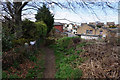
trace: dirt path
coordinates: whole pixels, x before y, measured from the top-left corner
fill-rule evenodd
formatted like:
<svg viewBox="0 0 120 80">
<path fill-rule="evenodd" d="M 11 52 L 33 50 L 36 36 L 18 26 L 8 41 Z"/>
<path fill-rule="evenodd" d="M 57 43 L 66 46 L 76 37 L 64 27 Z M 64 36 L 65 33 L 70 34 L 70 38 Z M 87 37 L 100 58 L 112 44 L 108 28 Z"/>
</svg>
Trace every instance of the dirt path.
<svg viewBox="0 0 120 80">
<path fill-rule="evenodd" d="M 55 74 L 55 60 L 54 51 L 46 47 L 44 48 L 45 56 L 45 65 L 44 78 L 54 78 Z"/>
</svg>

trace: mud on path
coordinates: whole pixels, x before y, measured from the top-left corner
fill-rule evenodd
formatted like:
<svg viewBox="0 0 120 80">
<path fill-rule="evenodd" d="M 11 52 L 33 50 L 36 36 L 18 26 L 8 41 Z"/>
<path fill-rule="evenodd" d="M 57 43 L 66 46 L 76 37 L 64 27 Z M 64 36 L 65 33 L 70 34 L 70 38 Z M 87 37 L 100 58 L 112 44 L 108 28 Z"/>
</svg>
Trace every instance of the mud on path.
<svg viewBox="0 0 120 80">
<path fill-rule="evenodd" d="M 54 51 L 53 50 L 46 47 L 44 47 L 44 50 L 43 48 L 45 55 L 45 65 L 44 76 L 42 77 L 47 78 L 54 78 L 55 74 L 55 60 Z"/>
</svg>

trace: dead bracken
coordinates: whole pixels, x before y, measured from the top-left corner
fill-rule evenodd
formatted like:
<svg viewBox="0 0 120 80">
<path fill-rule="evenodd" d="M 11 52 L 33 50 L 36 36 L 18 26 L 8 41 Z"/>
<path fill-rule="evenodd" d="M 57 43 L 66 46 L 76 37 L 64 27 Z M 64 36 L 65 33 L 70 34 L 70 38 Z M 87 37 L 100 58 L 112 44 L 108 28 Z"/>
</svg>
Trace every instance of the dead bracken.
<svg viewBox="0 0 120 80">
<path fill-rule="evenodd" d="M 82 78 L 119 78 L 120 76 L 120 61 L 119 63 L 120 59 L 120 55 L 118 51 L 118 49 L 120 46 L 117 46 L 117 44 L 115 45 L 108 43 L 107 42 L 103 44 L 103 42 L 101 43 L 102 42 L 96 43 L 95 43 L 91 45 L 84 46 L 83 49 L 85 50 L 85 54 L 80 55 L 83 56 L 89 57 L 89 59 L 85 62 L 80 65 L 79 66 L 80 70 L 81 68 L 83 72 L 83 74 Z"/>
</svg>

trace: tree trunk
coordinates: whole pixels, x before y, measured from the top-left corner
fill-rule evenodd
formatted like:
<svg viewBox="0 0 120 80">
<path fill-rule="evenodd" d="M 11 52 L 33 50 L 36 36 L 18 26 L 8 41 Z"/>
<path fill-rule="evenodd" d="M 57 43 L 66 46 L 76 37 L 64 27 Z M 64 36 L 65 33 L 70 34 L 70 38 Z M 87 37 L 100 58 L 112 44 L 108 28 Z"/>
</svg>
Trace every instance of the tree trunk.
<svg viewBox="0 0 120 80">
<path fill-rule="evenodd" d="M 22 35 L 22 22 L 21 18 L 22 10 L 20 10 L 18 11 L 19 8 L 22 4 L 22 2 L 14 2 L 15 7 L 16 7 L 14 16 L 15 30 L 15 34 L 17 38 L 20 38 Z"/>
</svg>

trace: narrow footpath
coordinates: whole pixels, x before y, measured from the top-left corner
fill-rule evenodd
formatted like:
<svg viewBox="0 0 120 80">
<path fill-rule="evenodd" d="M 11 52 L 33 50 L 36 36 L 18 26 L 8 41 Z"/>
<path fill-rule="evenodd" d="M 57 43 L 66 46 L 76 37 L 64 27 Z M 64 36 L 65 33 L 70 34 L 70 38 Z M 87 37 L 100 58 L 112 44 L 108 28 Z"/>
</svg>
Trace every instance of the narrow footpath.
<svg viewBox="0 0 120 80">
<path fill-rule="evenodd" d="M 46 47 L 43 48 L 45 49 L 43 49 L 45 53 L 45 65 L 44 78 L 54 78 L 55 76 L 55 58 L 54 51 L 53 50 Z"/>
</svg>

